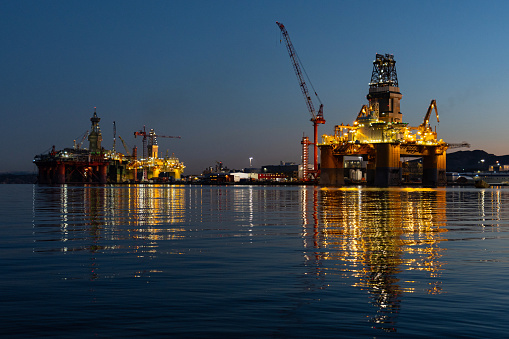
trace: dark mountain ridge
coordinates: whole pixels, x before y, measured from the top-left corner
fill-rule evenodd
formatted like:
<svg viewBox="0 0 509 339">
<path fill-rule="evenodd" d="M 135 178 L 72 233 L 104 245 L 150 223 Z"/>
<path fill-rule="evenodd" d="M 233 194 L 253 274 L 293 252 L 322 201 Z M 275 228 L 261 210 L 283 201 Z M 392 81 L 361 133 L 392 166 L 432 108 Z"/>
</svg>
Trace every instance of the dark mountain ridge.
<svg viewBox="0 0 509 339">
<path fill-rule="evenodd" d="M 446 166 L 448 172 L 463 172 L 484 171 L 488 171 L 490 166 L 497 166 L 497 160 L 500 165 L 505 165 L 509 164 L 509 155 L 498 156 L 486 152 L 482 150 L 475 150 L 471 151 L 459 151 L 447 153 Z"/>
</svg>

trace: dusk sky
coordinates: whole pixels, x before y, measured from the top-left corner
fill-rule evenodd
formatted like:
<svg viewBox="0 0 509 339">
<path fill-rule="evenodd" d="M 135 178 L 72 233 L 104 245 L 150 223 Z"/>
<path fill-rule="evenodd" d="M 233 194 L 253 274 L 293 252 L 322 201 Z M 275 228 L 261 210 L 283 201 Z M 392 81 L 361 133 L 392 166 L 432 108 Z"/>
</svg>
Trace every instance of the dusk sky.
<svg viewBox="0 0 509 339">
<path fill-rule="evenodd" d="M 312 138 L 312 124 L 276 20 L 284 24 L 307 72 L 324 105 L 326 124 L 319 127 L 320 134 L 332 134 L 336 124 L 352 123 L 366 99 L 375 53 L 394 54 L 402 100 L 403 121 L 415 126 L 420 124 L 432 99 L 436 99 L 440 118 L 438 137 L 449 143 L 469 142 L 471 147 L 499 155 L 509 154 L 508 111 L 509 1 L 267 1 L 2 1 L 0 5 L 1 44 L 2 158 L 0 171 L 37 171 L 32 162 L 34 155 L 48 152 L 53 144 L 58 149 L 73 146 L 73 141 L 90 129 L 90 118 L 97 106 L 104 147 L 111 150 L 113 142 L 113 125 L 131 148 L 136 145 L 141 153 L 141 140 L 132 134 L 145 126 L 163 135 L 179 136 L 183 139 L 158 139 L 159 151 L 173 153 L 187 166 L 184 174 L 196 174 L 220 161 L 230 168 L 249 168 L 249 158 L 253 157 L 253 168 L 284 161 L 300 163 L 302 133 Z M 117 140 L 117 150 L 124 151 L 121 143 Z"/>
</svg>

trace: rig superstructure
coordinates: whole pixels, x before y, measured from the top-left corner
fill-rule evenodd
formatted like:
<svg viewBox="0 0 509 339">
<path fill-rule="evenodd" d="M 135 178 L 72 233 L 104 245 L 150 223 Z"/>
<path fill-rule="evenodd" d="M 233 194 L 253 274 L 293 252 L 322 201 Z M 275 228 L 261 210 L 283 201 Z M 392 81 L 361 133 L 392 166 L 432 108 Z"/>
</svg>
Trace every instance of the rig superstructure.
<svg viewBox="0 0 509 339">
<path fill-rule="evenodd" d="M 402 95 L 399 88 L 394 57 L 389 54 L 376 54 L 367 98 L 369 104 L 363 105 L 352 125 L 335 125 L 334 135 L 322 135 L 322 142 L 319 146 L 321 153 L 321 163 L 320 184 L 327 185 L 344 185 L 344 156 L 360 156 L 367 162 L 367 184 L 382 187 L 402 185 L 402 163 L 399 157 L 422 157 L 423 170 L 422 179 L 422 184 L 429 187 L 444 186 L 446 182 L 446 152 L 449 147 L 466 146 L 468 144 L 449 144 L 437 138 L 436 128 L 434 131 L 429 122 L 433 109 L 439 122 L 436 100 L 432 100 L 424 119 L 418 127 L 412 127 L 403 122 L 403 116 L 400 110 L 400 102 Z"/>
<path fill-rule="evenodd" d="M 143 136 L 143 155 L 142 159 L 137 159 L 137 147 L 133 148 L 132 155 L 122 136 L 118 136 L 124 146 L 127 156 L 115 150 L 116 126 L 113 122 L 114 134 L 113 150 L 107 150 L 102 147 L 102 135 L 99 125 L 100 119 L 95 111 L 91 119 L 91 133 L 86 132 L 79 143 L 74 142 L 74 147 L 56 151 L 55 145 L 49 153 L 35 156 L 34 161 L 38 168 L 38 184 L 93 183 L 105 184 L 110 183 L 163 182 L 171 182 L 181 179 L 185 166 L 174 156 L 167 155 L 163 158 L 158 157 L 158 147 L 156 137 L 167 137 L 156 134 L 152 128 L 148 134 L 144 129 L 139 132 L 135 132 L 135 136 L 139 135 Z M 81 144 L 88 135 L 89 149 L 82 148 Z"/>
</svg>

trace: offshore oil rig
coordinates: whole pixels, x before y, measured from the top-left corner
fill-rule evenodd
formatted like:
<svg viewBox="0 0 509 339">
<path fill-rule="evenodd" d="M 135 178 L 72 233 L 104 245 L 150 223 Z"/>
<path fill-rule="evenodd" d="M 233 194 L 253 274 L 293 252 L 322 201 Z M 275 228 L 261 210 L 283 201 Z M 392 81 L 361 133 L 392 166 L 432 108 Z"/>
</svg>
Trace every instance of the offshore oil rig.
<svg viewBox="0 0 509 339">
<path fill-rule="evenodd" d="M 402 97 L 399 87 L 394 56 L 390 54 L 376 54 L 367 97 L 369 104 L 363 105 L 352 126 L 343 124 L 335 126 L 334 135 L 322 135 L 322 144 L 317 141 L 317 128 L 319 124 L 324 124 L 323 105 L 312 85 L 307 73 L 302 71 L 300 60 L 284 25 L 280 22 L 276 22 L 285 41 L 289 55 L 314 126 L 314 138 L 312 142 L 305 135 L 301 141 L 302 147 L 303 181 L 317 181 L 322 185 L 345 185 L 345 156 L 355 156 L 367 162 L 366 175 L 366 184 L 381 187 L 402 185 L 402 166 L 401 157 L 422 158 L 422 185 L 433 187 L 446 185 L 446 152 L 449 147 L 469 147 L 468 143 L 456 144 L 449 144 L 437 138 L 437 132 L 429 124 L 433 110 L 439 123 L 439 118 L 436 101 L 432 100 L 422 123 L 414 128 L 403 122 L 403 116 L 400 110 L 400 101 Z M 304 75 L 306 76 L 320 105 L 318 113 L 315 111 L 312 99 Z M 308 163 L 309 155 L 309 146 L 313 146 L 313 165 L 311 170 Z M 318 147 L 321 152 L 319 170 L 318 166 Z"/>
<path fill-rule="evenodd" d="M 320 185 L 341 185 L 345 184 L 344 175 L 344 156 L 357 156 L 367 162 L 366 177 L 366 184 L 381 187 L 402 185 L 402 166 L 401 157 L 422 157 L 422 185 L 429 187 L 446 186 L 446 152 L 449 147 L 462 147 L 468 144 L 449 144 L 438 138 L 436 132 L 429 123 L 433 110 L 439 123 L 439 118 L 436 101 L 432 100 L 422 123 L 416 127 L 412 127 L 403 122 L 403 115 L 400 110 L 400 102 L 402 95 L 399 88 L 394 57 L 389 54 L 376 54 L 367 98 L 369 104 L 363 105 L 352 125 L 335 125 L 334 135 L 322 135 L 322 143 L 318 145 L 321 152 L 321 158 Z"/>
<path fill-rule="evenodd" d="M 45 184 L 100 183 L 98 184 L 117 183 L 157 182 L 171 182 L 181 179 L 185 166 L 175 156 L 162 158 L 158 157 L 157 137 L 174 138 L 181 138 L 157 135 L 152 128 L 148 133 L 144 129 L 133 133 L 135 137 L 139 136 L 143 137 L 143 158 L 137 159 L 137 147 L 132 148 L 132 154 L 124 140 L 118 135 L 126 151 L 125 155 L 115 150 L 116 136 L 116 129 L 115 122 L 113 122 L 114 138 L 112 150 L 106 150 L 101 146 L 102 136 L 99 124 L 100 120 L 95 110 L 91 120 L 91 131 L 84 134 L 81 142 L 74 142 L 74 147 L 57 151 L 55 147 L 48 153 L 35 156 L 34 161 L 38 168 L 38 184 Z M 81 146 L 88 135 L 89 149 L 82 148 Z"/>
</svg>

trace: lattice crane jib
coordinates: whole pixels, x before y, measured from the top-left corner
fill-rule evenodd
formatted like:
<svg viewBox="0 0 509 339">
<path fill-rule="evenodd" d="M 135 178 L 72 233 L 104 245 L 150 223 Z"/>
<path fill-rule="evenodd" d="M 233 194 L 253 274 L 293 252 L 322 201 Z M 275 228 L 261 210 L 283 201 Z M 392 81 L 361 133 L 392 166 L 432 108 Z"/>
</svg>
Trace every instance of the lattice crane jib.
<svg viewBox="0 0 509 339">
<path fill-rule="evenodd" d="M 315 178 L 319 171 L 318 166 L 317 154 L 318 154 L 317 146 L 318 142 L 318 135 L 317 128 L 318 124 L 324 124 L 325 120 L 323 117 L 323 105 L 315 90 L 314 93 L 320 104 L 318 113 L 316 113 L 313 102 L 308 89 L 306 82 L 304 78 L 305 70 L 303 75 L 303 68 L 301 66 L 299 58 L 291 41 L 288 33 L 284 25 L 280 22 L 276 22 L 281 31 L 283 37 L 286 43 L 287 50 L 291 59 L 293 67 L 298 79 L 300 87 L 308 109 L 311 115 L 311 120 L 314 126 L 314 141 L 312 144 L 314 147 L 314 167 L 313 174 Z M 311 88 L 313 86 L 310 81 Z M 306 73 L 306 77 L 309 78 Z"/>
<path fill-rule="evenodd" d="M 316 112 L 306 83 L 303 74 L 298 58 L 298 56 L 293 45 L 291 41 L 288 33 L 285 27 L 282 23 L 276 22 L 276 23 L 280 29 L 284 39 L 285 39 L 287 50 L 291 59 L 293 67 L 298 79 L 301 90 L 305 99 L 306 104 L 310 113 L 312 117 L 313 122 L 316 118 Z"/>
</svg>

